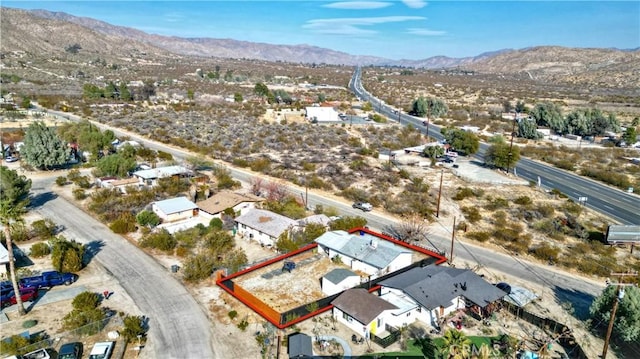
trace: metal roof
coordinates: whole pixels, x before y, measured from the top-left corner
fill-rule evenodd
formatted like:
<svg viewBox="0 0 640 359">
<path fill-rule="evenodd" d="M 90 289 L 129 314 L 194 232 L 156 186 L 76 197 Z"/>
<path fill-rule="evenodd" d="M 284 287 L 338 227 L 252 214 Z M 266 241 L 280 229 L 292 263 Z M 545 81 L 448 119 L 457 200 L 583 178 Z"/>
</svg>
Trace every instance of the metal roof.
<svg viewBox="0 0 640 359">
<path fill-rule="evenodd" d="M 343 231 L 331 231 L 325 233 L 315 240 L 320 245 L 331 249 L 341 254 L 360 261 L 379 269 L 384 269 L 396 258 L 403 253 L 411 253 L 411 251 L 402 247 L 363 232 L 359 232 L 359 235 L 352 235 Z"/>
<path fill-rule="evenodd" d="M 278 238 L 284 231 L 297 226 L 298 222 L 292 219 L 270 211 L 259 209 L 251 209 L 245 214 L 236 218 L 235 221 L 238 223 L 243 224 L 249 227 L 264 233 L 274 238 Z"/>
<path fill-rule="evenodd" d="M 198 208 L 196 204 L 192 202 L 185 197 L 178 197 L 170 199 L 155 202 L 154 205 L 162 212 L 167 215 L 191 210 Z"/>
<path fill-rule="evenodd" d="M 606 238 L 608 243 L 627 243 L 640 242 L 640 225 L 609 225 L 607 231 Z"/>
<path fill-rule="evenodd" d="M 186 174 L 190 174 L 192 172 L 185 167 L 176 165 L 174 166 L 169 166 L 137 171 L 133 173 L 134 176 L 139 177 L 145 179 L 149 179 L 170 177 L 176 175 Z"/>
</svg>

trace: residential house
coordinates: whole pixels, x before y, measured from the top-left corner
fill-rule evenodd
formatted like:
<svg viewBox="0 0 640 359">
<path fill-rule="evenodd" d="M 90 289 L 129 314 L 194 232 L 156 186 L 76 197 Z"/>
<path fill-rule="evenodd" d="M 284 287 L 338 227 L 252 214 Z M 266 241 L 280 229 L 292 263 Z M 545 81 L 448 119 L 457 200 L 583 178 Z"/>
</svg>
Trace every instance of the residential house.
<svg viewBox="0 0 640 359">
<path fill-rule="evenodd" d="M 158 215 L 164 222 L 173 222 L 194 217 L 198 215 L 198 206 L 185 197 L 177 197 L 169 199 L 155 202 L 152 205 L 152 211 Z"/>
<path fill-rule="evenodd" d="M 305 117 L 308 121 L 315 122 L 341 122 L 338 112 L 332 107 L 311 106 L 305 108 Z"/>
<path fill-rule="evenodd" d="M 193 173 L 185 167 L 175 165 L 177 166 L 172 166 L 160 167 L 151 169 L 135 171 L 133 174 L 133 176 L 139 179 L 140 184 L 151 186 L 157 185 L 158 179 L 170 177 L 190 177 Z"/>
<path fill-rule="evenodd" d="M 298 221 L 267 210 L 257 209 L 254 208 L 247 211 L 245 214 L 235 218 L 239 235 L 248 240 L 254 240 L 264 246 L 273 246 L 283 232 L 298 228 Z"/>
<path fill-rule="evenodd" d="M 391 311 L 398 309 L 396 306 L 361 288 L 346 290 L 330 303 L 334 305 L 332 310 L 332 314 L 334 318 L 348 327 L 361 336 L 368 338 L 370 334 L 373 335 L 379 334 L 385 331 L 387 319 L 390 315 Z"/>
<path fill-rule="evenodd" d="M 197 203 L 201 213 L 205 213 L 213 218 L 214 217 L 220 218 L 222 212 L 229 208 L 233 210 L 233 212 L 243 215 L 247 213 L 250 210 L 255 208 L 256 203 L 262 202 L 265 199 L 249 194 L 243 194 L 230 191 L 221 191 L 206 199 Z"/>
<path fill-rule="evenodd" d="M 418 320 L 435 327 L 439 327 L 444 317 L 457 310 L 467 308 L 482 317 L 486 315 L 492 304 L 506 295 L 504 291 L 487 282 L 482 278 L 470 270 L 431 265 L 423 267 L 416 267 L 380 282 L 380 297 L 399 308 L 388 318 L 388 323 L 395 327 L 400 327 Z"/>
<path fill-rule="evenodd" d="M 344 231 L 331 231 L 325 233 L 316 239 L 319 247 L 319 253 L 325 253 L 331 260 L 338 256 L 341 262 L 355 271 L 361 271 L 367 274 L 373 279 L 388 273 L 393 272 L 401 268 L 408 266 L 412 263 L 412 252 L 408 249 L 372 235 L 361 231 L 351 234 Z"/>
<path fill-rule="evenodd" d="M 121 193 L 126 194 L 126 187 L 134 187 L 138 188 L 141 186 L 139 180 L 136 178 L 132 177 L 128 178 L 103 182 L 102 187 L 107 188 L 111 188 L 118 189 Z"/>
<path fill-rule="evenodd" d="M 323 293 L 328 296 L 335 294 L 354 287 L 361 283 L 361 279 L 359 275 L 347 269 L 341 268 L 336 268 L 327 273 L 321 280 L 321 288 Z"/>
<path fill-rule="evenodd" d="M 299 358 L 310 359 L 314 358 L 311 337 L 303 333 L 298 332 L 288 336 L 288 344 L 287 349 L 289 358 Z"/>
</svg>

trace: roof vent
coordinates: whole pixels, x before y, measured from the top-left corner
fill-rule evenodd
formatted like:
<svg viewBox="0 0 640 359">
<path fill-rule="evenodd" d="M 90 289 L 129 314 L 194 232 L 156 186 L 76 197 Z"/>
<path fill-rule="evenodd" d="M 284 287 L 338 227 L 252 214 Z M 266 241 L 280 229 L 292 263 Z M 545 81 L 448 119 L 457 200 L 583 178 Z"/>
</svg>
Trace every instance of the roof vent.
<svg viewBox="0 0 640 359">
<path fill-rule="evenodd" d="M 370 246 L 372 249 L 376 249 L 378 245 L 378 241 L 374 239 L 372 241 L 371 239 Z"/>
</svg>

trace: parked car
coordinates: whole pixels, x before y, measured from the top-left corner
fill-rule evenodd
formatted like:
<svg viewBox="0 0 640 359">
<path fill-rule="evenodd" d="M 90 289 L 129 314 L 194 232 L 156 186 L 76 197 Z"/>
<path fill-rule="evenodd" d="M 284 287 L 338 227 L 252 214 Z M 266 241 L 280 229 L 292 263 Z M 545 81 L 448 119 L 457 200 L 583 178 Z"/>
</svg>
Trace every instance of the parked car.
<svg viewBox="0 0 640 359">
<path fill-rule="evenodd" d="M 353 203 L 352 207 L 356 209 L 359 209 L 366 212 L 370 211 L 374 208 L 373 207 L 370 203 L 366 202 L 356 202 L 354 203 Z"/>
<path fill-rule="evenodd" d="M 47 271 L 38 276 L 27 277 L 20 279 L 20 285 L 24 287 L 38 288 L 49 288 L 58 285 L 69 285 L 77 280 L 77 275 L 70 273 L 63 273 L 55 271 Z"/>
<path fill-rule="evenodd" d="M 4 293 L 8 291 L 13 290 L 13 285 L 11 281 L 4 281 L 0 282 L 0 293 Z"/>
<path fill-rule="evenodd" d="M 2 292 L 0 299 L 0 307 L 4 308 L 2 307 L 9 305 L 13 305 L 17 303 L 17 298 L 14 290 L 12 288 L 10 291 Z M 20 296 L 23 302 L 31 301 L 37 298 L 38 294 L 38 290 L 34 288 L 22 288 L 18 291 L 20 292 Z"/>
<path fill-rule="evenodd" d="M 83 347 L 82 343 L 78 342 L 69 343 L 63 344 L 60 348 L 58 352 L 58 359 L 81 359 L 82 357 Z"/>
<path fill-rule="evenodd" d="M 7 162 L 15 162 L 19 160 L 19 158 L 18 157 L 8 156 L 5 158 L 6 163 Z"/>
<path fill-rule="evenodd" d="M 50 359 L 51 355 L 49 354 L 49 350 L 42 348 L 37 350 L 36 350 L 23 355 L 19 358 L 24 359 Z"/>
<path fill-rule="evenodd" d="M 111 341 L 107 342 L 99 342 L 94 345 L 89 355 L 89 359 L 110 359 L 115 343 L 116 342 Z"/>
</svg>

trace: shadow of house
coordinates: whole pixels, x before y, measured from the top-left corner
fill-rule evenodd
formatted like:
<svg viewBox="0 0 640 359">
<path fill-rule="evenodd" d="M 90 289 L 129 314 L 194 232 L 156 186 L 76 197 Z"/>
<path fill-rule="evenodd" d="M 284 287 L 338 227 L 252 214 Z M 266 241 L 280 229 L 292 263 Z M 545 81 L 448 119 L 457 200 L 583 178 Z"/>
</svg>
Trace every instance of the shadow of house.
<svg viewBox="0 0 640 359">
<path fill-rule="evenodd" d="M 594 299 L 594 296 L 585 292 L 576 290 L 569 290 L 555 286 L 553 290 L 556 300 L 559 304 L 570 303 L 573 309 L 571 313 L 576 319 L 584 321 L 590 318 L 589 309 Z"/>
<path fill-rule="evenodd" d="M 31 196 L 29 205 L 27 208 L 31 210 L 36 209 L 42 206 L 48 202 L 58 198 L 58 195 L 54 193 L 49 191 L 50 192 L 45 192 L 39 193 L 33 196 Z"/>
<path fill-rule="evenodd" d="M 104 241 L 92 241 L 86 244 L 85 245 L 85 249 L 84 254 L 82 260 L 85 266 L 88 265 L 95 256 L 101 249 L 104 245 Z"/>
</svg>

